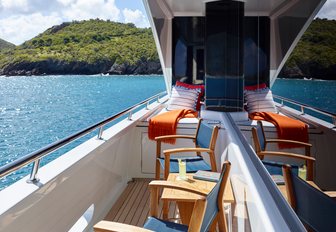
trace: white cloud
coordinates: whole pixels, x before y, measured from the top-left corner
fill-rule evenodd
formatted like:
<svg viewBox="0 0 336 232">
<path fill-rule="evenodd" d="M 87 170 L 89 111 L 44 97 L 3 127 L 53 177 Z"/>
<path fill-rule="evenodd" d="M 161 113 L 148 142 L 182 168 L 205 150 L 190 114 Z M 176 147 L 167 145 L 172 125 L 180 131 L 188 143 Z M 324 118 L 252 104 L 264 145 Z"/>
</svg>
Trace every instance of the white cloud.
<svg viewBox="0 0 336 232">
<path fill-rule="evenodd" d="M 45 16 L 39 13 L 28 15 L 13 16 L 5 19 L 0 19 L 0 32 L 1 38 L 11 42 L 15 44 L 20 44 L 24 41 L 32 38 L 54 25 L 62 23 L 62 19 L 58 16 L 54 14 L 47 16 Z"/>
<path fill-rule="evenodd" d="M 115 0 L 56 0 L 52 1 L 38 0 L 0 0 L 0 38 L 7 40 L 18 45 L 34 37 L 38 34 L 55 25 L 65 22 L 76 20 L 85 20 L 94 18 L 98 18 L 106 20 L 109 19 L 113 21 L 121 21 L 120 16 L 120 10 L 116 7 Z"/>
<path fill-rule="evenodd" d="M 131 10 L 127 8 L 126 7 L 123 11 L 123 15 L 126 23 L 133 23 L 138 27 L 149 27 L 149 23 L 146 16 L 141 11 L 137 9 L 135 10 Z"/>
<path fill-rule="evenodd" d="M 56 1 L 62 4 L 62 5 L 67 6 L 76 1 L 74 0 L 58 0 Z"/>
<path fill-rule="evenodd" d="M 14 11 L 15 11 L 19 12 L 24 13 L 28 12 L 30 7 L 27 0 L 2 0 L 1 3 L 4 10 L 13 12 Z"/>
<path fill-rule="evenodd" d="M 3 0 L 1 1 L 3 6 L 8 9 L 15 8 L 26 8 L 28 7 L 28 3 L 27 0 Z"/>
<path fill-rule="evenodd" d="M 78 0 L 74 2 L 69 5 L 71 6 L 64 10 L 63 14 L 65 18 L 73 20 L 82 20 L 86 19 L 97 18 L 104 19 L 104 20 L 108 19 L 116 21 L 119 20 L 120 12 L 120 10 L 116 7 L 115 2 L 114 0 Z M 61 0 L 64 1 L 68 1 L 66 0 Z"/>
<path fill-rule="evenodd" d="M 336 0 L 327 0 L 323 7 L 322 7 L 320 11 L 317 15 L 317 17 L 322 18 L 336 19 Z"/>
<path fill-rule="evenodd" d="M 85 20 L 94 18 L 107 19 L 114 21 L 122 21 L 127 23 L 132 22 L 138 27 L 149 27 L 148 20 L 142 11 L 138 9 L 131 9 L 133 1 L 142 1 L 140 0 L 131 0 L 127 2 L 122 2 L 126 0 L 0 0 L 0 38 L 1 38 L 18 45 L 44 31 L 52 26 L 65 22 L 76 20 Z M 121 10 L 116 5 L 116 1 L 123 4 L 124 7 L 130 4 L 130 7 L 123 9 L 121 15 Z"/>
</svg>

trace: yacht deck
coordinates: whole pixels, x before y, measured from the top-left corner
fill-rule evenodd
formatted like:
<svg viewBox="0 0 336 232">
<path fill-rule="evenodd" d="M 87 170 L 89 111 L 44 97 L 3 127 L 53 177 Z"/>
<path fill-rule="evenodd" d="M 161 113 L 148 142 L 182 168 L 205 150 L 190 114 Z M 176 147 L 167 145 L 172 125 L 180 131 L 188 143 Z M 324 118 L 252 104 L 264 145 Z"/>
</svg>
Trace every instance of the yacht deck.
<svg viewBox="0 0 336 232">
<path fill-rule="evenodd" d="M 134 179 L 133 181 L 129 182 L 126 188 L 117 201 L 113 206 L 108 214 L 106 215 L 105 220 L 119 222 L 142 227 L 145 222 L 147 218 L 149 213 L 150 199 L 150 193 L 148 187 L 149 182 L 153 179 Z M 179 217 L 179 213 L 175 203 L 171 201 L 169 209 L 169 218 L 176 222 L 180 222 Z M 160 202 L 159 207 L 159 217 L 162 218 L 162 202 Z"/>
<path fill-rule="evenodd" d="M 105 220 L 119 222 L 137 226 L 142 227 L 145 222 L 147 218 L 149 213 L 150 197 L 150 193 L 148 188 L 148 184 L 153 179 L 143 179 L 137 178 L 130 182 L 129 182 L 126 188 L 104 219 Z M 231 213 L 226 214 L 228 221 L 231 216 L 231 225 L 232 226 L 228 225 L 230 231 L 238 231 L 239 223 L 243 222 L 244 231 L 251 231 L 249 221 L 247 216 L 246 206 L 245 208 L 244 216 L 240 213 L 234 211 L 236 204 L 234 203 L 231 207 Z M 170 202 L 169 209 L 169 214 L 168 216 L 170 220 L 181 224 L 178 208 L 174 202 Z M 159 207 L 159 217 L 162 218 L 162 203 L 160 200 Z"/>
</svg>

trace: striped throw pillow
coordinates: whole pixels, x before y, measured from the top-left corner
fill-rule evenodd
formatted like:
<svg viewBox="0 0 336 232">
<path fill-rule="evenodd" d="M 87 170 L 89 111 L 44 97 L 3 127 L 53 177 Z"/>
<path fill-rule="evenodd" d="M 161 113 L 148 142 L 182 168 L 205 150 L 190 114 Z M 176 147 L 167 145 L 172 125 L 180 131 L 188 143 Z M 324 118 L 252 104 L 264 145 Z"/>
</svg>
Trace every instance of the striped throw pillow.
<svg viewBox="0 0 336 232">
<path fill-rule="evenodd" d="M 263 89 L 259 89 L 251 91 L 247 90 L 244 91 L 245 97 L 245 99 L 247 103 L 247 109 L 248 113 L 259 112 L 277 112 L 276 109 L 274 102 L 272 93 L 270 89 L 269 88 L 265 88 Z"/>
<path fill-rule="evenodd" d="M 193 89 L 189 89 L 181 87 L 177 86 L 173 87 L 170 99 L 168 103 L 167 110 L 186 109 L 196 110 L 195 109 L 196 107 L 196 103 L 198 99 L 199 94 L 199 90 Z"/>
</svg>

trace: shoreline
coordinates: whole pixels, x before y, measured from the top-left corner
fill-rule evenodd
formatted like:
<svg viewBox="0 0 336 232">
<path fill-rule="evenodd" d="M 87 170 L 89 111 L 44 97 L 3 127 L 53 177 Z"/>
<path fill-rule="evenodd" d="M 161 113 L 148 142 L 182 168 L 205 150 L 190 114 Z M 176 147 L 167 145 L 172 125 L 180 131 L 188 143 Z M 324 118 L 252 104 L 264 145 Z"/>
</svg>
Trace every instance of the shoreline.
<svg viewBox="0 0 336 232">
<path fill-rule="evenodd" d="M 283 77 L 277 77 L 277 79 L 292 80 L 296 80 L 311 81 L 336 81 L 336 79 L 332 80 L 328 79 L 319 79 L 315 78 L 317 79 L 313 78 L 299 78 Z"/>
<path fill-rule="evenodd" d="M 0 75 L 0 78 L 15 77 L 43 77 L 47 76 L 54 77 L 75 76 L 86 76 L 105 77 L 113 77 L 128 76 L 132 77 L 133 76 L 137 77 L 137 76 L 141 77 L 142 76 L 150 76 L 155 77 L 159 76 L 161 77 L 164 75 L 162 74 L 109 74 L 99 73 L 97 74 L 53 74 L 33 75 Z M 290 80 L 295 80 L 314 81 L 336 81 L 336 79 L 334 80 L 327 79 L 303 78 L 280 77 L 279 77 L 277 77 L 277 79 Z"/>
<path fill-rule="evenodd" d="M 163 74 L 113 74 L 109 75 L 93 74 L 53 74 L 49 75 L 0 75 L 0 78 L 19 77 L 59 77 L 70 76 L 74 76 L 78 77 L 83 76 L 102 77 L 119 77 L 123 76 L 136 77 L 136 76 L 141 77 L 145 76 L 148 77 L 163 77 Z"/>
</svg>

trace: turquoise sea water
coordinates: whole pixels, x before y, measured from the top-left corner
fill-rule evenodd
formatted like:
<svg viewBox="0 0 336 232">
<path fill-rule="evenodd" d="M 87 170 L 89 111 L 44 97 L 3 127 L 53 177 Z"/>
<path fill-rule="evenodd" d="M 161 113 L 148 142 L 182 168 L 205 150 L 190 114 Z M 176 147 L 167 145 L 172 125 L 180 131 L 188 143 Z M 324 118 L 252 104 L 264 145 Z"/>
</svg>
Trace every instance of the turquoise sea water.
<svg viewBox="0 0 336 232">
<path fill-rule="evenodd" d="M 28 77 L 0 77 L 0 167 L 20 157 L 30 153 L 47 145 L 81 130 L 125 109 L 145 99 L 165 90 L 164 80 L 162 76 L 95 76 L 44 76 L 36 77 L 32 76 Z M 0 179 L 0 189 L 4 186 L 30 173 L 31 168 L 29 167 L 18 171 L 13 175 Z M 70 149 L 71 145 L 41 160 L 43 164 L 55 158 L 65 151 Z M 84 140 L 85 138 L 73 143 L 72 147 Z"/>
<path fill-rule="evenodd" d="M 336 81 L 312 80 L 285 79 L 277 79 L 275 83 L 272 88 L 272 92 L 277 95 L 292 99 L 298 102 L 306 104 L 326 111 L 332 113 L 336 114 Z M 331 117 L 321 115 L 317 113 L 310 110 L 305 110 L 306 113 L 322 119 L 331 123 L 332 123 Z M 297 106 L 289 104 L 287 105 L 298 110 L 301 109 Z"/>
<path fill-rule="evenodd" d="M 11 77 L 0 77 L 0 166 L 4 165 L 51 143 L 68 136 L 102 120 L 157 93 L 165 90 L 163 76 L 100 76 L 73 76 Z M 310 104 L 335 113 L 336 105 L 335 95 L 336 87 L 336 81 L 311 81 L 278 79 L 272 89 L 273 93 L 305 103 Z M 28 174 L 32 168 L 28 167 L 4 178 L 0 179 L 0 189 Z M 94 132 L 88 136 L 43 159 L 42 164 L 49 162 L 87 138 L 98 133 Z"/>
</svg>

